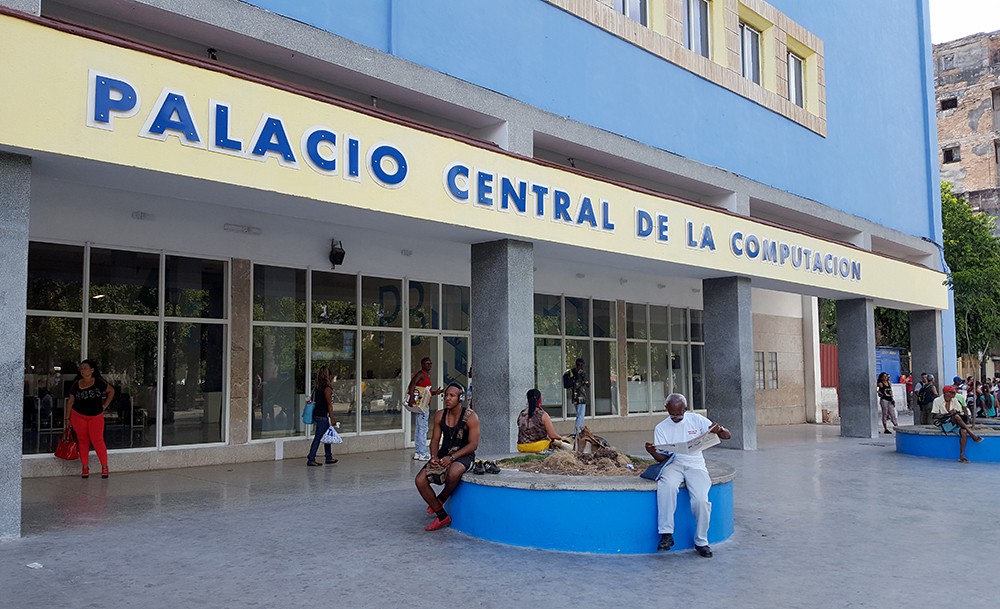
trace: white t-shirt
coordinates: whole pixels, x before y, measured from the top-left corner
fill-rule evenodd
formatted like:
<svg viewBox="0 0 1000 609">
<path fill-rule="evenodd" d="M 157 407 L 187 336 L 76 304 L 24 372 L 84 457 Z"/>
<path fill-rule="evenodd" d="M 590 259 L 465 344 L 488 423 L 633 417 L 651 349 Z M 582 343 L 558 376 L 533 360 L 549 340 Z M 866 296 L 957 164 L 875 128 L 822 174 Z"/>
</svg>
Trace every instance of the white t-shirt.
<svg viewBox="0 0 1000 609">
<path fill-rule="evenodd" d="M 931 414 L 946 414 L 950 411 L 948 406 L 946 406 L 944 397 L 943 395 L 936 398 L 932 404 Z M 960 394 L 956 394 L 951 402 L 950 407 L 963 414 L 967 409 L 966 401 L 964 396 Z"/>
<path fill-rule="evenodd" d="M 706 433 L 713 424 L 710 420 L 699 414 L 692 412 L 686 412 L 683 418 L 679 423 L 675 423 L 669 416 L 656 426 L 654 432 L 654 444 L 658 445 L 667 444 L 676 444 L 694 439 Z M 704 458 L 701 452 L 693 455 L 675 454 L 675 462 L 681 465 L 706 469 Z"/>
</svg>

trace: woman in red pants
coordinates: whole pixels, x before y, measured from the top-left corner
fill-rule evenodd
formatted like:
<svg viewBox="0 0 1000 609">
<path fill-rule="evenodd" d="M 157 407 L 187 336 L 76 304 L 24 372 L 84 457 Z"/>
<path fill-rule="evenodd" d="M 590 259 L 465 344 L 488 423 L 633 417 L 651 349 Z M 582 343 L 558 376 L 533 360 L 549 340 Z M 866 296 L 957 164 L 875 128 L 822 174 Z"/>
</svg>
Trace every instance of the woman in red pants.
<svg viewBox="0 0 1000 609">
<path fill-rule="evenodd" d="M 92 443 L 102 467 L 101 478 L 109 478 L 107 450 L 104 438 L 104 413 L 114 398 L 114 389 L 101 378 L 94 362 L 88 359 L 79 364 L 79 376 L 72 386 L 67 403 L 68 420 L 76 434 L 82 466 L 81 478 L 89 478 L 89 451 Z"/>
</svg>

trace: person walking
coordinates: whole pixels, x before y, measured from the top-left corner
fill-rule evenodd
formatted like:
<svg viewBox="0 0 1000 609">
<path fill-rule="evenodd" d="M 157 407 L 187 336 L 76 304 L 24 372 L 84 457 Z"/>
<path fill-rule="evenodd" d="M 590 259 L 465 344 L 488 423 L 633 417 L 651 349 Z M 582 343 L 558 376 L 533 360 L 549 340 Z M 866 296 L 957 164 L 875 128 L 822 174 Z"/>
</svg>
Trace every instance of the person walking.
<svg viewBox="0 0 1000 609">
<path fill-rule="evenodd" d="M 898 428 L 898 424 L 896 410 L 890 377 L 888 373 L 884 372 L 878 375 L 877 384 L 877 390 L 881 412 L 881 422 L 883 426 L 885 434 L 892 434 L 887 425 L 887 421 L 891 420 L 894 428 Z"/>
<path fill-rule="evenodd" d="M 307 461 L 307 466 L 321 466 L 322 464 L 316 461 L 317 452 L 322 438 L 330 427 L 335 424 L 332 412 L 332 389 L 328 366 L 321 366 L 317 372 L 311 399 L 314 403 L 313 420 L 315 431 Z M 339 460 L 333 457 L 331 444 L 323 444 L 325 453 L 325 464 L 335 464 Z"/>
<path fill-rule="evenodd" d="M 107 448 L 104 438 L 104 413 L 113 401 L 115 394 L 114 388 L 104 381 L 95 363 L 90 358 L 79 363 L 79 375 L 71 387 L 67 403 L 65 424 L 71 424 L 77 438 L 82 469 L 81 478 L 89 478 L 89 452 L 92 444 L 102 467 L 101 477 L 107 480 L 109 476 Z"/>
</svg>

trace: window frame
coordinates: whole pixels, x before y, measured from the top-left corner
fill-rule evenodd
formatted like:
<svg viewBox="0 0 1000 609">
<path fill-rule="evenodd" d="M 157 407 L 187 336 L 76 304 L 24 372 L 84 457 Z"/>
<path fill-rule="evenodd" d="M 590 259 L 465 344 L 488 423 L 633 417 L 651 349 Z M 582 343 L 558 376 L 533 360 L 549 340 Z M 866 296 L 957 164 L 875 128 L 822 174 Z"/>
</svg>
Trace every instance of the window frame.
<svg viewBox="0 0 1000 609">
<path fill-rule="evenodd" d="M 684 0 L 684 8 L 682 21 L 684 44 L 687 49 L 707 59 L 711 59 L 711 0 Z M 698 28 L 693 27 L 695 22 L 696 15 Z"/>
<path fill-rule="evenodd" d="M 801 108 L 805 108 L 806 104 L 806 98 L 805 87 L 806 83 L 805 76 L 805 59 L 789 49 L 787 52 L 787 64 L 788 98 L 792 103 Z"/>
<path fill-rule="evenodd" d="M 763 75 L 761 60 L 762 38 L 764 33 L 742 19 L 739 23 L 741 70 L 741 76 L 762 87 Z"/>
</svg>

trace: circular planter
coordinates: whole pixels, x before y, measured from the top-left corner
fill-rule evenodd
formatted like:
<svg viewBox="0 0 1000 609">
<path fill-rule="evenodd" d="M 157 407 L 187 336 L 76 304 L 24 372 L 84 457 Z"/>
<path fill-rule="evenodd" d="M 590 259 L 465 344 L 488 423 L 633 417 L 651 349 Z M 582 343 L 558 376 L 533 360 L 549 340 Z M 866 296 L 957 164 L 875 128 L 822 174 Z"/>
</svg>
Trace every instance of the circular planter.
<svg viewBox="0 0 1000 609">
<path fill-rule="evenodd" d="M 511 545 L 551 550 L 609 554 L 633 554 L 656 553 L 659 536 L 656 524 L 656 483 L 637 477 L 565 476 L 504 470 L 498 475 L 467 473 L 448 506 L 453 528 L 474 537 Z M 733 483 L 736 470 L 726 465 L 708 463 L 713 485 L 709 494 L 712 510 L 708 539 L 711 544 L 730 538 L 734 529 Z M 675 515 L 674 550 L 692 549 L 695 526 L 687 490 L 683 485 L 679 492 Z"/>
<path fill-rule="evenodd" d="M 902 454 L 925 457 L 955 460 L 959 458 L 959 439 L 958 432 L 944 434 L 934 425 L 916 425 L 914 426 L 904 426 L 896 429 L 896 451 Z M 966 457 L 972 462 L 1000 462 L 1000 429 L 994 424 L 984 424 L 980 422 L 975 432 L 984 438 L 982 443 L 975 443 L 969 437 L 966 447 Z"/>
</svg>

